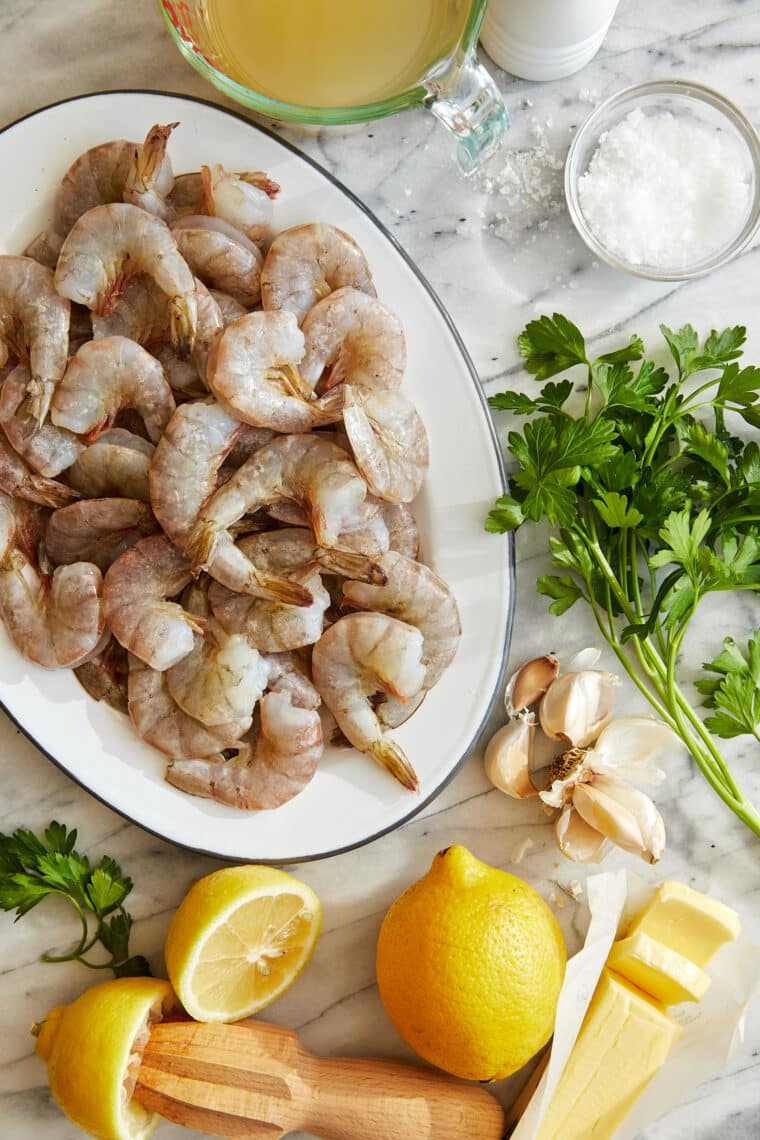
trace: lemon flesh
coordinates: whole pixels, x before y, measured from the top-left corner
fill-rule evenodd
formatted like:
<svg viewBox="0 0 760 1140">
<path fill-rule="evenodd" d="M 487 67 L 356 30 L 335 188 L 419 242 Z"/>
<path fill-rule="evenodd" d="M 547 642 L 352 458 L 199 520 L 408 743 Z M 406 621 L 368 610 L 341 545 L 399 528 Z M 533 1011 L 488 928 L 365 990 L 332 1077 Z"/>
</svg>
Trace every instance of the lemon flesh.
<svg viewBox="0 0 760 1140">
<path fill-rule="evenodd" d="M 456 1076 L 478 1080 L 500 1079 L 520 1069 L 548 1040 L 553 1031 L 557 1002 L 565 971 L 566 951 L 560 927 L 546 904 L 530 886 L 518 878 L 480 862 L 464 848 L 456 845 L 437 855 L 428 874 L 412 886 L 392 905 L 382 924 L 377 947 L 377 982 L 385 1009 L 400 1035 L 422 1058 Z"/>
<path fill-rule="evenodd" d="M 194 1019 L 204 1021 L 234 1021 L 250 1016 L 271 1003 L 293 984 L 312 955 L 321 927 L 321 907 L 313 890 L 286 873 L 269 867 L 245 866 L 223 869 L 202 879 L 192 887 L 171 921 L 165 947 L 167 971 L 182 1004 Z"/>
<path fill-rule="evenodd" d="M 132 1099 L 141 1057 L 152 1024 L 179 1006 L 168 982 L 158 979 L 137 977 L 117 979 L 94 986 L 69 1005 L 54 1009 L 39 1029 L 35 1051 L 47 1062 L 49 1083 L 53 1097 L 67 1116 L 84 1131 L 103 1140 L 146 1140 L 160 1119 Z"/>
</svg>

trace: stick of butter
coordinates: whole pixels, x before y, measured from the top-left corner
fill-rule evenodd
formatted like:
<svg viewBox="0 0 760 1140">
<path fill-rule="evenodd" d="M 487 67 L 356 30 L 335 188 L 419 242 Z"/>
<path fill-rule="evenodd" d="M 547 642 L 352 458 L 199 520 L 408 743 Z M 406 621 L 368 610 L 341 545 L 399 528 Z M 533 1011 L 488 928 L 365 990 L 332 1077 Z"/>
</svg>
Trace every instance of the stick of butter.
<svg viewBox="0 0 760 1140">
<path fill-rule="evenodd" d="M 607 966 L 665 1006 L 673 1005 L 688 1001 L 700 1002 L 709 987 L 711 979 L 707 973 L 687 958 L 640 930 L 626 938 L 614 943 L 607 960 Z"/>
<path fill-rule="evenodd" d="M 629 937 L 639 932 L 660 943 L 686 958 L 699 967 L 704 967 L 721 945 L 738 937 L 741 927 L 739 916 L 731 908 L 679 882 L 666 881 L 658 887 L 653 898 L 633 922 L 628 932 Z"/>
<path fill-rule="evenodd" d="M 569 1058 L 535 1140 L 609 1140 L 643 1091 L 662 1065 L 681 1031 L 665 1010 L 631 985 L 604 968 Z"/>
</svg>

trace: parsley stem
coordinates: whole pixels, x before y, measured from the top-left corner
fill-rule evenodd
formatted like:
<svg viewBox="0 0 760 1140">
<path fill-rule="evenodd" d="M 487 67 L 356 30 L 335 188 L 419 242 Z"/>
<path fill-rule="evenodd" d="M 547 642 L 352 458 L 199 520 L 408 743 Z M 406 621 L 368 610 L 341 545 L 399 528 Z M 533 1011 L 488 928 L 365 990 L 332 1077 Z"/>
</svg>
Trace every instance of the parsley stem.
<svg viewBox="0 0 760 1140">
<path fill-rule="evenodd" d="M 60 956 L 45 954 L 41 956 L 42 960 L 48 963 L 64 962 L 76 959 L 89 948 L 87 944 L 90 931 L 85 913 L 77 900 L 70 894 L 61 890 L 53 892 L 61 895 L 68 900 L 77 911 L 82 927 L 82 935 L 76 948 L 68 954 Z"/>
</svg>

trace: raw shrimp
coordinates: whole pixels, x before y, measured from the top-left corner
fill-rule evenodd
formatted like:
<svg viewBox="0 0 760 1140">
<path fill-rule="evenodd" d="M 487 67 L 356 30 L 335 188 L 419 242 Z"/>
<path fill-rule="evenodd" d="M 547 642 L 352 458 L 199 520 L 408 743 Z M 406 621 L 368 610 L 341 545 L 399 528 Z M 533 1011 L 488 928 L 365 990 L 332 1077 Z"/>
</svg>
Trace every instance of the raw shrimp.
<svg viewBox="0 0 760 1140">
<path fill-rule="evenodd" d="M 309 564 L 317 564 L 322 572 L 379 584 L 385 582 L 385 573 L 376 562 L 351 550 L 343 550 L 337 547 L 323 548 L 318 545 L 311 530 L 307 527 L 289 527 L 278 530 L 270 530 L 246 536 L 238 541 L 239 549 L 257 566 L 278 573 L 284 573 L 303 568 Z"/>
<path fill-rule="evenodd" d="M 301 708 L 315 709 L 321 706 L 321 697 L 312 682 L 307 664 L 304 660 L 304 653 L 286 652 L 262 654 L 268 669 L 267 689 L 271 692 L 286 692 L 292 695 L 293 703 Z"/>
<path fill-rule="evenodd" d="M 261 447 L 272 440 L 276 433 L 269 429 L 261 428 L 246 424 L 241 424 L 239 434 L 225 461 L 233 469 L 237 469 Z"/>
<path fill-rule="evenodd" d="M 0 502 L 0 527 L 6 547 L 0 565 L 0 613 L 11 640 L 24 657 L 47 669 L 68 668 L 77 665 L 90 655 L 101 639 L 104 623 L 101 601 L 102 575 L 96 566 L 82 562 L 57 568 L 51 578 L 41 577 L 34 564 L 15 542 L 15 519 L 7 505 Z"/>
<path fill-rule="evenodd" d="M 18 414 L 32 378 L 28 368 L 20 363 L 4 380 L 0 394 L 0 423 L 5 434 L 14 449 L 34 472 L 48 478 L 53 478 L 70 467 L 86 447 L 73 433 L 47 422 L 43 423 L 33 434 L 28 434 L 28 422 Z"/>
<path fill-rule="evenodd" d="M 135 193 L 139 193 L 138 182 L 142 179 L 146 204 L 135 202 L 146 210 L 150 209 L 150 188 L 165 197 L 172 190 L 173 178 L 169 158 L 165 153 L 167 139 L 172 129 L 179 124 L 162 127 L 157 125 L 151 128 L 143 144 L 118 139 L 101 144 L 85 152 L 76 159 L 62 179 L 58 205 L 59 214 L 64 233 L 68 233 L 80 216 L 94 207 L 105 204 L 121 202 L 126 185 L 129 179 Z"/>
<path fill-rule="evenodd" d="M 60 565 L 78 561 L 92 562 L 104 571 L 130 547 L 142 539 L 158 531 L 158 524 L 146 503 L 124 498 L 95 498 L 81 501 L 55 511 L 48 520 L 45 539 L 47 553 L 54 563 Z"/>
<path fill-rule="evenodd" d="M 344 518 L 343 527 L 338 536 L 335 546 L 341 550 L 354 551 L 369 558 L 374 559 L 389 548 L 389 532 L 381 512 L 378 500 L 374 500 L 367 496 L 366 500 L 358 505 L 352 515 Z M 295 503 L 282 498 L 267 506 L 267 512 L 271 518 L 294 527 L 309 527 L 309 520 L 305 511 Z"/>
<path fill-rule="evenodd" d="M 197 318 L 194 276 L 178 249 L 171 232 L 161 220 L 130 204 L 114 203 L 96 207 L 80 217 L 66 238 L 59 257 L 55 273 L 55 284 L 61 296 L 83 304 L 97 314 L 107 313 L 129 279 L 136 274 L 147 274 L 169 299 L 171 340 L 180 355 L 187 355 L 193 347 Z"/>
<path fill-rule="evenodd" d="M 203 504 L 216 490 L 218 471 L 244 427 L 213 400 L 203 402 L 186 403 L 176 409 L 157 446 L 150 470 L 150 496 L 154 512 L 165 533 L 180 549 L 184 550 L 189 532 Z"/>
<path fill-rule="evenodd" d="M 136 148 L 126 174 L 122 194 L 123 200 L 167 221 L 174 217 L 174 211 L 167 201 L 174 184 L 174 178 L 171 164 L 167 151 L 167 144 L 170 134 L 180 123 L 175 122 L 163 126 L 158 124 L 151 127 L 142 145 Z"/>
<path fill-rule="evenodd" d="M 148 480 L 150 467 L 155 448 L 150 442 L 135 434 L 121 428 L 113 428 L 101 434 L 95 443 L 84 449 L 77 460 L 68 470 L 67 479 L 71 486 L 87 498 L 118 497 L 150 503 L 149 484 Z M 36 435 L 43 434 L 44 426 Z"/>
<path fill-rule="evenodd" d="M 249 716 L 266 688 L 268 673 L 267 663 L 241 632 L 227 633 L 213 617 L 204 590 L 197 586 L 190 586 L 183 596 L 182 602 L 186 612 L 192 613 L 204 620 L 203 635 L 196 634 L 192 651 L 166 672 L 167 691 L 184 712 L 207 725 L 223 725 L 232 720 Z"/>
<path fill-rule="evenodd" d="M 192 215 L 178 219 L 172 226 L 172 232 L 179 250 L 194 274 L 207 284 L 228 294 L 245 306 L 256 304 L 261 296 L 261 271 L 263 259 L 259 248 L 241 232 L 222 219 L 203 215 Z"/>
<path fill-rule="evenodd" d="M 309 606 L 292 606 L 235 593 L 218 583 L 213 583 L 209 589 L 209 600 L 216 618 L 226 631 L 243 634 L 254 647 L 266 652 L 278 652 L 295 649 L 313 644 L 321 636 L 324 625 L 324 615 L 330 604 L 330 597 L 323 585 L 318 567 L 311 564 L 289 572 L 292 580 L 301 584 L 313 597 Z M 238 545 L 247 555 L 250 548 L 245 547 L 245 538 Z M 264 562 L 260 559 L 255 565 L 265 568 Z"/>
<path fill-rule="evenodd" d="M 397 389 L 402 381 L 406 365 L 406 343 L 402 325 L 397 316 L 386 306 L 374 297 L 350 288 L 342 288 L 332 293 L 312 308 L 303 322 L 305 353 L 301 366 L 301 374 L 311 387 L 323 391 L 343 383 L 376 389 Z"/>
<path fill-rule="evenodd" d="M 461 634 L 461 625 L 457 603 L 448 585 L 428 567 L 394 552 L 389 551 L 378 560 L 388 576 L 385 585 L 375 586 L 352 581 L 344 583 L 343 590 L 344 597 L 351 605 L 364 610 L 380 611 L 418 628 L 423 636 L 423 663 L 426 667 L 424 687 L 427 691 L 434 686 L 455 656 Z"/>
<path fill-rule="evenodd" d="M 314 683 L 347 739 L 357 748 L 377 761 L 408 789 L 418 791 L 419 783 L 416 774 L 401 748 L 379 722 L 370 700 L 375 693 L 386 693 L 403 701 L 413 699 L 423 686 L 426 671 L 422 662 L 423 638 L 419 630 L 385 614 L 360 613 L 342 617 L 326 631 L 313 648 L 312 665 Z"/>
<path fill-rule="evenodd" d="M 253 593 L 261 584 L 261 574 L 234 544 L 228 529 L 246 514 L 279 498 L 293 499 L 307 512 L 319 546 L 334 547 L 346 519 L 350 519 L 366 495 L 366 485 L 340 447 L 315 435 L 289 435 L 277 438 L 257 451 L 203 506 L 188 538 L 187 551 L 195 569 L 207 569 L 221 583 L 242 593 Z M 300 586 L 301 597 L 278 592 L 280 600 L 293 604 L 310 604 L 310 594 Z"/>
<path fill-rule="evenodd" d="M 208 382 L 213 393 L 241 419 L 250 424 L 284 433 L 301 432 L 340 420 L 340 401 L 328 396 L 324 401 L 315 401 L 311 389 L 301 381 L 297 366 L 303 355 L 303 336 L 292 314 L 285 312 L 259 312 L 246 315 L 228 326 L 214 344 L 209 359 Z"/>
<path fill-rule="evenodd" d="M 113 296 L 107 312 L 91 314 L 92 332 L 95 338 L 114 336 L 124 336 L 136 341 L 144 347 L 170 340 L 170 318 L 169 301 L 166 295 L 152 278 L 144 274 L 139 274 L 130 277 L 125 281 L 121 290 Z"/>
<path fill-rule="evenodd" d="M 395 504 L 379 500 L 371 500 L 371 503 L 376 504 L 387 529 L 388 535 L 388 548 L 411 559 L 417 559 L 419 551 L 419 533 L 415 519 L 409 507 L 404 504 Z"/>
<path fill-rule="evenodd" d="M 261 243 L 266 236 L 272 219 L 273 201 L 281 188 L 263 172 L 250 172 L 234 173 L 226 170 L 220 164 L 212 167 L 204 166 L 200 172 L 183 175 L 176 180 L 171 202 L 178 213 L 207 214 L 219 217 L 243 232 L 252 242 Z"/>
<path fill-rule="evenodd" d="M 126 649 L 157 671 L 164 671 L 189 654 L 194 646 L 194 634 L 203 632 L 203 620 L 167 599 L 177 595 L 191 580 L 190 566 L 183 555 L 161 533 L 141 540 L 113 562 L 105 576 L 103 598 L 106 620 L 113 634 Z"/>
<path fill-rule="evenodd" d="M 54 271 L 64 238 L 53 230 L 42 230 L 29 244 L 23 252 L 24 256 L 29 257 Z"/>
<path fill-rule="evenodd" d="M 31 376 L 28 386 L 28 408 L 24 408 L 24 415 L 40 424 L 45 420 L 55 386 L 64 374 L 68 357 L 70 310 L 69 301 L 57 294 L 53 271 L 28 257 L 14 256 L 0 256 L 0 365 L 4 365 L 10 353 L 30 366 Z"/>
<path fill-rule="evenodd" d="M 393 503 L 407 503 L 412 501 L 420 491 L 429 462 L 429 445 L 424 423 L 413 405 L 398 392 L 366 389 L 347 385 L 343 387 L 343 423 L 350 442 L 355 463 L 373 495 Z"/>
<path fill-rule="evenodd" d="M 165 673 L 156 671 L 130 653 L 128 691 L 130 718 L 140 738 L 173 759 L 191 759 L 213 755 L 227 749 L 239 747 L 242 739 L 252 725 L 250 716 L 218 726 L 207 726 L 184 713 L 176 704 L 167 689 Z"/>
<path fill-rule="evenodd" d="M 78 492 L 62 483 L 34 473 L 6 439 L 0 431 L 0 491 L 12 496 L 50 507 L 60 507 L 81 497 Z"/>
<path fill-rule="evenodd" d="M 228 759 L 221 755 L 205 759 L 173 760 L 168 767 L 166 778 L 173 785 L 188 793 L 206 797 L 237 808 L 250 810 L 275 808 L 287 802 L 304 789 L 313 777 L 323 752 L 323 740 L 319 712 L 296 705 L 290 693 L 270 692 L 263 697 L 259 705 L 260 717 L 258 727 L 245 738 L 236 755 Z"/>
<path fill-rule="evenodd" d="M 267 254 L 261 274 L 261 296 L 264 309 L 285 310 L 293 313 L 300 325 L 311 308 L 334 290 L 350 286 L 371 296 L 376 296 L 372 277 L 364 254 L 356 242 L 348 234 L 334 226 L 322 222 L 294 227 L 282 232 L 273 241 Z"/>
<path fill-rule="evenodd" d="M 76 677 L 87 693 L 97 701 L 103 701 L 111 707 L 124 714 L 128 714 L 128 696 L 127 692 L 128 662 L 126 650 L 111 636 L 107 645 L 98 655 L 75 668 Z"/>
<path fill-rule="evenodd" d="M 125 337 L 106 337 L 83 344 L 72 359 L 54 396 L 51 415 L 54 424 L 80 434 L 89 434 L 92 441 L 111 426 L 119 412 L 125 408 L 132 408 L 140 415 L 150 438 L 155 442 L 160 438 L 176 407 L 172 393 L 159 362 L 137 343 Z"/>
<path fill-rule="evenodd" d="M 241 316 L 245 315 L 247 311 L 244 305 L 228 294 L 220 290 L 210 288 L 209 293 L 217 303 L 221 311 L 225 328 L 226 327 Z"/>
</svg>

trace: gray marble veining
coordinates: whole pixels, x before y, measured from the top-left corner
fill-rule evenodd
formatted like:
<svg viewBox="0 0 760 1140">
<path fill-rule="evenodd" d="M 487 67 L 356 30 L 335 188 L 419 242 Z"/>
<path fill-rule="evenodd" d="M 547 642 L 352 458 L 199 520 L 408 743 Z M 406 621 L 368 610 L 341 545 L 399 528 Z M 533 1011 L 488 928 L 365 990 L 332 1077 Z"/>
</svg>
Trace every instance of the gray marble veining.
<svg viewBox="0 0 760 1140">
<path fill-rule="evenodd" d="M 660 320 L 671 324 L 691 320 L 705 329 L 740 322 L 750 326 L 749 359 L 760 359 L 758 300 L 760 252 L 756 246 L 708 279 L 678 286 L 630 280 L 595 262 L 572 230 L 562 201 L 561 166 L 573 130 L 598 99 L 631 82 L 673 75 L 694 77 L 723 91 L 760 124 L 760 1 L 749 0 L 623 0 L 601 53 L 581 74 L 543 85 L 518 82 L 492 67 L 513 115 L 508 150 L 469 183 L 459 177 L 452 162 L 450 141 L 431 118 L 413 111 L 345 135 L 284 133 L 364 199 L 413 257 L 448 306 L 489 392 L 522 381 L 514 338 L 526 321 L 544 311 L 562 310 L 600 345 L 634 331 L 651 338 Z M 488 786 L 477 754 L 429 808 L 406 827 L 362 850 L 294 869 L 314 887 L 325 905 L 325 929 L 306 978 L 269 1011 L 270 1018 L 297 1028 L 314 1051 L 412 1057 L 386 1020 L 374 984 L 374 943 L 382 917 L 392 899 L 427 868 L 436 850 L 455 841 L 467 844 L 483 859 L 506 868 L 522 838 L 535 841 L 517 870 L 549 898 L 578 871 L 561 863 L 536 804 L 510 802 Z M 187 66 L 169 43 L 153 0 L 117 4 L 104 0 L 5 0 L 0 7 L 0 121 L 7 122 L 50 102 L 80 93 L 119 87 L 173 90 L 225 102 Z M 124 822 L 61 774 L 3 717 L 0 762 L 4 792 L 0 828 L 43 825 L 54 816 L 78 826 L 83 847 L 116 855 L 136 881 L 130 905 L 136 919 L 135 948 L 147 954 L 158 971 L 168 919 L 191 880 L 215 868 L 214 861 L 177 850 Z M 34 1056 L 28 1026 L 50 1007 L 74 997 L 90 979 L 78 966 L 43 967 L 36 960 L 44 949 L 65 946 L 75 932 L 63 907 L 49 900 L 17 926 L 1 915 L 0 999 L 4 1031 L 0 1040 L 0 1134 L 10 1140 L 72 1140 L 81 1133 L 65 1121 L 49 1098 L 41 1064 Z M 760 940 L 760 868 L 758 843 L 724 809 L 689 763 L 677 765 L 659 796 L 670 834 L 667 855 L 649 878 L 679 877 L 738 906 L 747 928 Z M 756 1006 L 748 1019 L 746 1039 L 727 1068 L 644 1134 L 646 1140 L 753 1140 L 760 1132 L 760 1012 Z M 596 640 L 587 614 L 573 610 L 559 625 L 533 591 L 533 580 L 549 567 L 537 535 L 518 536 L 519 595 L 512 656 L 516 663 L 561 641 L 577 647 Z M 740 632 L 758 624 L 757 602 L 723 599 L 704 614 L 684 650 L 686 669 L 716 652 L 723 628 Z M 749 793 L 760 801 L 757 749 L 736 750 L 736 767 Z M 584 932 L 584 906 L 569 903 L 557 911 L 572 952 Z M 162 1124 L 159 1137 L 192 1135 Z M 515 1083 L 506 1081 L 499 1093 L 508 1102 Z M 625 856 L 612 856 L 609 866 L 626 864 Z"/>
</svg>

